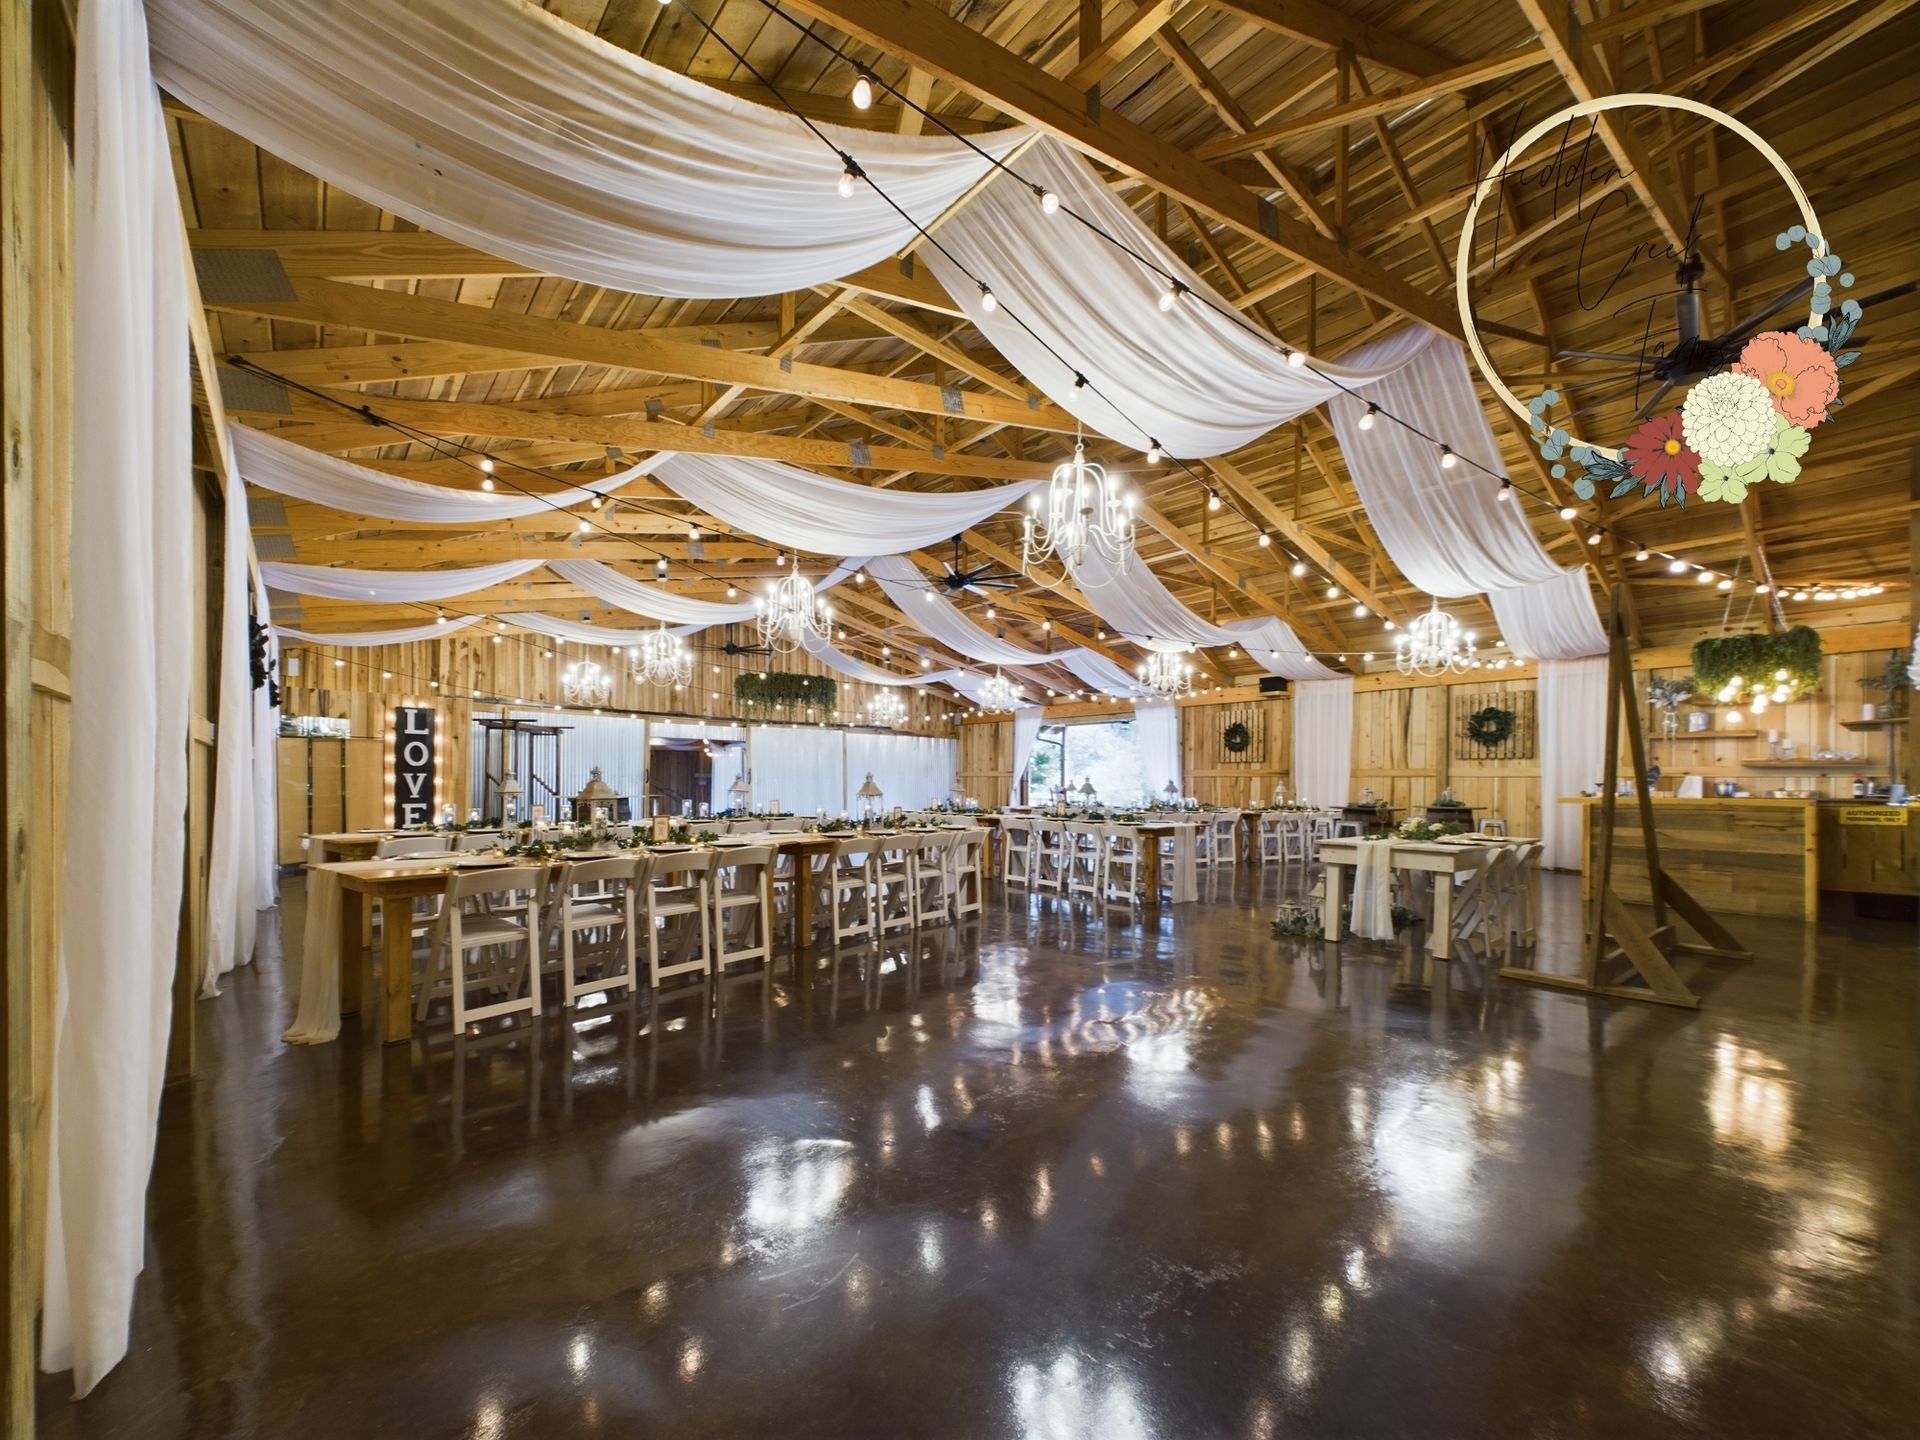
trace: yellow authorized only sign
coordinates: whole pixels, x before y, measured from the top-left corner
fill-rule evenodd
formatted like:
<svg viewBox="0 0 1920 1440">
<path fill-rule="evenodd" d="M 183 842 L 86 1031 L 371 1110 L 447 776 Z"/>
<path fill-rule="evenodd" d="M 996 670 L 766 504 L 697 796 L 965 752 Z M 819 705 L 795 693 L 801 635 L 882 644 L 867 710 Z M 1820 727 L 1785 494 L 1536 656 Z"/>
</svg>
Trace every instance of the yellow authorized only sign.
<svg viewBox="0 0 1920 1440">
<path fill-rule="evenodd" d="M 1840 809 L 1840 823 L 1845 826 L 1905 826 L 1908 822 L 1908 810 L 1904 807 L 1883 806 L 1847 806 Z"/>
</svg>

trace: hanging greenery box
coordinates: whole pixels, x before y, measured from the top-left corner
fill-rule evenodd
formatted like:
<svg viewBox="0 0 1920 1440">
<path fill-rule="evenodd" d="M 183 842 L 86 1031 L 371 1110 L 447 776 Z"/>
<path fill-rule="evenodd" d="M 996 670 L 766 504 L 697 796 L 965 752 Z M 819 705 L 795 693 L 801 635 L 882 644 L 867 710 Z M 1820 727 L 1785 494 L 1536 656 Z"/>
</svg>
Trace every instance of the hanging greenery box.
<svg viewBox="0 0 1920 1440">
<path fill-rule="evenodd" d="M 833 678 L 769 671 L 765 675 L 755 672 L 736 676 L 733 689 L 736 706 L 743 717 L 808 718 L 806 713 L 811 707 L 814 719 L 833 719 L 837 709 L 837 683 Z"/>
<path fill-rule="evenodd" d="M 1714 697 L 1737 676 L 1748 687 L 1774 685 L 1781 671 L 1786 671 L 1786 682 L 1795 694 L 1804 695 L 1817 689 L 1821 678 L 1822 648 L 1819 632 L 1808 626 L 1796 626 L 1781 634 L 1753 633 L 1697 640 L 1692 649 L 1693 668 L 1699 694 Z"/>
</svg>

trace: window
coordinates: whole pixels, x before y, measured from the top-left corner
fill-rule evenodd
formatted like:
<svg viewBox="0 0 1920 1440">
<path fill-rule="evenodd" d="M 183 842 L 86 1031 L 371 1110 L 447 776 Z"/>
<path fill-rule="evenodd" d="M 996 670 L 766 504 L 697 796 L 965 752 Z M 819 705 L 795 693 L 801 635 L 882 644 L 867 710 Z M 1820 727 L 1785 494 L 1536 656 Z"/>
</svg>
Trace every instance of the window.
<svg viewBox="0 0 1920 1440">
<path fill-rule="evenodd" d="M 1134 721 L 1127 719 L 1114 721 L 1042 725 L 1028 769 L 1029 803 L 1040 805 L 1051 803 L 1057 790 L 1078 792 L 1089 779 L 1100 802 L 1115 805 L 1142 805 L 1154 795 L 1135 737 Z"/>
</svg>

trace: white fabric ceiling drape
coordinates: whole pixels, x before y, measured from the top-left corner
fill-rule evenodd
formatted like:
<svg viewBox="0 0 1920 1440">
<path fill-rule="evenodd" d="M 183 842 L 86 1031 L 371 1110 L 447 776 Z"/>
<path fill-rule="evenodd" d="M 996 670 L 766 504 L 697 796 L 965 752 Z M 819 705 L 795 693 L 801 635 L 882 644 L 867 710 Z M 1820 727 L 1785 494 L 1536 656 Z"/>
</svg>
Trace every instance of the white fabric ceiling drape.
<svg viewBox="0 0 1920 1440">
<path fill-rule="evenodd" d="M 385 645 L 398 645 L 439 638 L 468 628 L 480 622 L 478 617 L 468 617 L 417 626 L 371 631 L 345 632 L 313 632 L 291 627 L 280 626 L 275 628 L 275 634 L 280 638 L 308 644 L 345 648 L 368 648 Z"/>
<path fill-rule="evenodd" d="M 776 294 L 843 277 L 901 251 L 914 232 L 870 186 L 836 196 L 842 160 L 797 118 L 720 92 L 633 55 L 521 0 L 151 0 L 155 73 L 166 88 L 202 114 L 310 173 L 452 239 L 555 275 L 646 295 L 713 298 Z M 822 124 L 819 128 L 913 218 L 928 224 L 975 184 L 989 164 L 960 141 L 941 136 L 901 136 Z M 974 137 L 985 151 L 1004 158 L 1027 137 L 1018 129 Z"/>
<path fill-rule="evenodd" d="M 712 602 L 676 593 L 665 584 L 634 579 L 599 561 L 547 561 L 548 568 L 565 580 L 615 608 L 670 623 L 705 627 L 750 621 L 758 615 L 759 605 L 752 599 L 736 602 Z M 861 566 L 857 560 L 846 560 L 815 585 L 818 592 L 828 591 Z"/>
<path fill-rule="evenodd" d="M 264 561 L 260 567 L 265 582 L 274 589 L 312 597 L 397 603 L 432 601 L 469 594 L 518 579 L 543 565 L 539 559 L 442 570 L 414 571 L 346 568 Z"/>
<path fill-rule="evenodd" d="M 255 723 L 249 622 L 252 617 L 251 535 L 242 486 L 233 481 L 225 504 L 220 635 L 220 672 L 216 736 L 214 814 L 208 853 L 206 948 L 201 958 L 200 995 L 218 995 L 220 978 L 253 958 L 259 898 L 255 826 L 259 815 L 252 791 L 255 781 Z"/>
<path fill-rule="evenodd" d="M 1426 342 L 1408 354 L 1403 335 L 1391 336 L 1358 352 L 1361 363 L 1405 360 L 1352 395 L 1331 399 L 1328 411 L 1367 518 L 1395 563 L 1416 586 L 1434 596 L 1455 597 L 1486 592 L 1509 649 L 1524 659 L 1564 659 L 1601 652 L 1607 646 L 1582 571 L 1564 569 L 1542 548 L 1521 503 L 1499 501 L 1500 484 L 1476 465 L 1504 474 L 1497 444 L 1474 390 L 1462 347 L 1430 331 L 1415 330 Z M 1450 445 L 1464 462 L 1446 468 L 1435 445 L 1388 420 L 1360 429 L 1369 401 Z"/>
<path fill-rule="evenodd" d="M 143 1263 L 144 1199 L 151 1167 L 169 1023 L 180 910 L 194 607 L 187 296 L 192 285 L 165 124 L 149 68 L 145 15 L 136 0 L 92 0 L 78 9 L 75 92 L 72 360 L 76 387 L 107 420 L 73 427 L 74 532 L 68 575 L 72 597 L 71 742 L 54 1044 L 41 1363 L 48 1371 L 70 1370 L 82 1396 L 126 1353 L 134 1286 Z"/>
<path fill-rule="evenodd" d="M 866 571 L 916 628 L 965 657 L 988 664 L 1015 665 L 1057 663 L 1061 657 L 1015 645 L 976 624 L 965 613 L 904 555 L 875 556 L 866 562 Z"/>
<path fill-rule="evenodd" d="M 530 612 L 503 615 L 496 618 L 509 625 L 555 639 L 587 646 L 629 647 L 644 644 L 648 637 L 657 633 L 657 628 L 639 629 L 619 629 Z M 683 637 L 699 627 L 667 627 L 670 634 Z"/>
<path fill-rule="evenodd" d="M 228 425 L 228 434 L 239 472 L 250 485 L 360 516 L 432 524 L 474 524 L 526 517 L 550 511 L 554 504 L 584 504 L 596 495 L 611 495 L 650 471 L 665 457 L 655 454 L 612 475 L 571 480 L 545 497 L 529 496 L 505 489 L 489 491 L 467 490 L 392 475 L 240 425 Z"/>
<path fill-rule="evenodd" d="M 1170 781 L 1178 792 L 1183 793 L 1178 709 L 1172 700 L 1137 700 L 1133 707 L 1135 741 L 1141 756 L 1150 792 L 1159 795 Z"/>
<path fill-rule="evenodd" d="M 1295 799 L 1322 806 L 1343 806 L 1350 800 L 1354 682 L 1350 677 L 1331 680 L 1300 683 L 1292 688 L 1292 784 Z"/>
<path fill-rule="evenodd" d="M 1008 803 L 1020 803 L 1021 788 L 1029 767 L 1043 720 L 1043 712 L 1038 706 L 1016 710 L 1012 722 L 1012 772 Z"/>
<path fill-rule="evenodd" d="M 1052 138 L 1041 138 L 1022 152 L 1013 166 L 1020 179 L 1001 174 L 938 231 L 938 245 L 922 248 L 930 269 L 1016 371 L 1091 428 L 1124 444 L 1142 448 L 1153 438 L 1174 455 L 1190 459 L 1230 452 L 1328 399 L 1337 388 L 1312 370 L 1289 367 L 1278 346 L 1198 302 L 1202 293 L 1229 314 L 1234 308 L 1177 257 L 1110 191 L 1087 162 Z M 1167 280 L 1087 227 L 1043 212 L 1020 180 L 1047 186 L 1071 209 L 1168 271 L 1193 292 L 1165 313 L 1158 308 Z M 1315 368 L 1355 384 L 1376 373 L 1358 361 L 1332 364 L 1315 359 Z M 986 311 L 980 291 L 942 249 L 993 290 L 997 308 Z M 1076 388 L 1074 370 L 1049 350 L 1085 368 L 1090 385 Z"/>
<path fill-rule="evenodd" d="M 1538 671 L 1542 836 L 1545 846 L 1541 862 L 1550 868 L 1577 870 L 1581 865 L 1584 807 L 1559 803 L 1563 797 L 1576 796 L 1600 783 L 1605 765 L 1605 724 L 1610 697 L 1607 692 L 1608 657 L 1596 656 L 1572 660 L 1543 660 Z"/>
<path fill-rule="evenodd" d="M 834 479 L 782 463 L 676 453 L 655 468 L 653 478 L 730 527 L 794 549 L 835 556 L 894 554 L 940 543 L 1016 503 L 1041 482 L 1030 481 L 957 492 L 919 492 L 885 489 Z"/>
</svg>

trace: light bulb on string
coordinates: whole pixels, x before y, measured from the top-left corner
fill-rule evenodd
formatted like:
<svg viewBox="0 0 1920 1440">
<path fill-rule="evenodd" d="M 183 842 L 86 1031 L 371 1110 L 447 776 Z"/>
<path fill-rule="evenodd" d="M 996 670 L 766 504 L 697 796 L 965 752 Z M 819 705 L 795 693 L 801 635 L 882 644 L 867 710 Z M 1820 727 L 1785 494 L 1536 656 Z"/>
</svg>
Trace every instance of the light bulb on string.
<svg viewBox="0 0 1920 1440">
<path fill-rule="evenodd" d="M 1149 464 L 1159 464 L 1162 459 L 1162 452 L 1160 444 L 1156 439 L 1151 439 L 1146 455 L 1147 460 Z"/>
<path fill-rule="evenodd" d="M 860 172 L 850 157 L 846 162 L 846 167 L 837 182 L 838 193 L 843 198 L 851 198 Z"/>
<path fill-rule="evenodd" d="M 1182 282 L 1175 280 L 1160 295 L 1157 303 L 1159 310 L 1163 313 L 1169 312 L 1175 307 L 1186 288 Z"/>
<path fill-rule="evenodd" d="M 1496 496 L 1497 501 L 1504 503 L 1510 500 L 1512 489 L 1511 481 L 1503 479 Z"/>
<path fill-rule="evenodd" d="M 1263 531 L 1258 538 L 1258 543 L 1261 549 L 1268 548 L 1271 544 L 1271 535 Z"/>
<path fill-rule="evenodd" d="M 1291 573 L 1294 578 L 1303 578 L 1308 574 L 1309 568 L 1303 560 L 1296 559 L 1291 566 Z"/>
<path fill-rule="evenodd" d="M 1559 516 L 1562 520 L 1571 520 L 1575 518 L 1577 514 L 1576 508 L 1570 505 L 1560 507 L 1558 512 Z"/>
<path fill-rule="evenodd" d="M 1597 529 L 1590 533 L 1587 539 L 1587 543 L 1591 546 L 1597 546 L 1601 543 L 1603 536 L 1603 532 Z"/>
<path fill-rule="evenodd" d="M 1451 470 L 1457 463 L 1457 457 L 1449 445 L 1444 444 L 1440 446 L 1441 452 L 1440 462 L 1441 468 Z"/>
<path fill-rule="evenodd" d="M 864 110 L 870 108 L 873 100 L 873 84 L 867 73 L 863 70 L 858 73 L 850 98 L 857 109 Z"/>
<path fill-rule="evenodd" d="M 1698 571 L 1697 579 L 1699 583 L 1705 584 L 1710 583 L 1715 579 L 1714 572 L 1704 569 Z"/>
<path fill-rule="evenodd" d="M 1043 213 L 1050 216 L 1058 212 L 1060 208 L 1060 201 L 1057 195 L 1049 189 L 1041 187 L 1036 187 L 1039 195 L 1040 207 Z"/>
<path fill-rule="evenodd" d="M 1207 508 L 1209 512 L 1218 512 L 1223 504 L 1217 490 L 1210 489 L 1208 493 Z"/>
<path fill-rule="evenodd" d="M 1683 574 L 1690 568 L 1688 562 L 1674 557 L 1669 564 L 1669 573 Z"/>
<path fill-rule="evenodd" d="M 1650 552 L 1644 547 L 1637 549 L 1634 557 L 1636 561 L 1644 562 L 1650 558 Z"/>
<path fill-rule="evenodd" d="M 1286 353 L 1286 363 L 1290 368 L 1299 369 L 1305 366 L 1307 359 L 1305 352 L 1297 349 L 1289 349 Z"/>
<path fill-rule="evenodd" d="M 1378 405 L 1369 402 L 1366 410 L 1358 422 L 1359 429 L 1363 431 L 1371 430 L 1374 426 L 1375 418 L 1379 412 Z"/>
<path fill-rule="evenodd" d="M 984 312 L 989 314 L 994 313 L 998 305 L 997 299 L 991 289 L 983 282 L 980 286 L 982 308 Z"/>
</svg>

